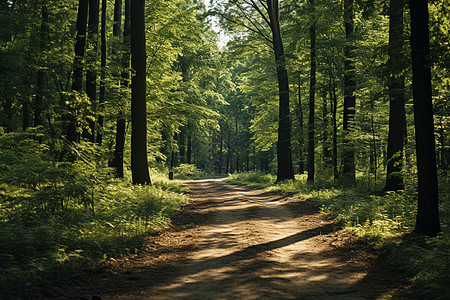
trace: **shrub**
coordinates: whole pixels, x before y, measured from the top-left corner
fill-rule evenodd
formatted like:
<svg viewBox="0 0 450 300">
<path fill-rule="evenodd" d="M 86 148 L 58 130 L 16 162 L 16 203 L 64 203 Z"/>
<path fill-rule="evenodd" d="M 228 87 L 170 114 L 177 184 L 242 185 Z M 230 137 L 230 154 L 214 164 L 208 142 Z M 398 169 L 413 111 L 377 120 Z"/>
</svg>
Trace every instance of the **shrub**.
<svg viewBox="0 0 450 300">
<path fill-rule="evenodd" d="M 204 175 L 201 170 L 200 170 L 193 164 L 180 164 L 178 167 L 174 168 L 174 177 L 178 179 L 189 179 L 198 178 Z"/>
</svg>

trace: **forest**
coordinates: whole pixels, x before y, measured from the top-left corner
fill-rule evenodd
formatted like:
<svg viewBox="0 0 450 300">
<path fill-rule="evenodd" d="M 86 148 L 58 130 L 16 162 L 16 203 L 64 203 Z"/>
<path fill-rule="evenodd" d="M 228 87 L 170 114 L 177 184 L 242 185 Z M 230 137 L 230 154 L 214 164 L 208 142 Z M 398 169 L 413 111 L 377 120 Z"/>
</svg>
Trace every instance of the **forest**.
<svg viewBox="0 0 450 300">
<path fill-rule="evenodd" d="M 67 278 L 83 269 L 92 268 L 115 258 L 142 253 L 148 237 L 171 225 L 171 218 L 190 202 L 188 188 L 182 180 L 229 176 L 227 181 L 306 199 L 330 217 L 339 221 L 343 229 L 364 239 L 371 247 L 387 253 L 392 264 L 406 272 L 410 281 L 421 287 L 423 293 L 439 300 L 450 296 L 450 104 L 450 6 L 447 0 L 203 0 L 0 0 L 0 289 L 6 298 L 24 288 Z"/>
</svg>

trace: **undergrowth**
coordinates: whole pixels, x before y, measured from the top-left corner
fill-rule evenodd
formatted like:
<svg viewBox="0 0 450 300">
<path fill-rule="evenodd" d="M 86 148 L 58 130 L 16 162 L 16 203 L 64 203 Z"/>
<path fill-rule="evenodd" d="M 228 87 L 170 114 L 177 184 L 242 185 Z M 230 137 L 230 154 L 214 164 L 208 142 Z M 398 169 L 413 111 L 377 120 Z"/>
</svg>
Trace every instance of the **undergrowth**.
<svg viewBox="0 0 450 300">
<path fill-rule="evenodd" d="M 184 194 L 185 188 L 153 170 L 151 175 L 153 186 L 138 186 L 129 184 L 127 180 L 114 179 L 106 165 L 107 161 L 93 144 L 80 144 L 75 153 L 80 157 L 73 162 L 61 160 L 58 156 L 58 146 L 56 141 L 47 140 L 47 136 L 34 133 L 12 133 L 0 136 L 0 297 L 9 290 L 15 290 L 53 278 L 63 278 L 77 273 L 81 269 L 96 265 L 110 258 L 138 252 L 143 249 L 145 237 L 170 223 L 169 217 L 189 200 Z"/>
<path fill-rule="evenodd" d="M 442 231 L 438 237 L 432 238 L 411 234 L 414 228 L 417 208 L 417 195 L 414 187 L 410 187 L 403 191 L 382 194 L 373 192 L 366 187 L 359 186 L 352 188 L 339 186 L 329 182 L 323 182 L 311 184 L 306 182 L 306 175 L 296 175 L 296 179 L 274 184 L 277 178 L 273 175 L 256 172 L 246 172 L 231 175 L 228 181 L 237 184 L 244 184 L 281 193 L 289 193 L 314 204 L 331 217 L 342 222 L 344 229 L 364 238 L 375 246 L 389 251 L 392 263 L 409 274 L 412 280 L 422 285 L 426 294 L 434 299 L 450 299 L 450 293 L 450 232 L 450 191 L 446 176 L 441 176 L 440 189 L 440 212 Z"/>
</svg>

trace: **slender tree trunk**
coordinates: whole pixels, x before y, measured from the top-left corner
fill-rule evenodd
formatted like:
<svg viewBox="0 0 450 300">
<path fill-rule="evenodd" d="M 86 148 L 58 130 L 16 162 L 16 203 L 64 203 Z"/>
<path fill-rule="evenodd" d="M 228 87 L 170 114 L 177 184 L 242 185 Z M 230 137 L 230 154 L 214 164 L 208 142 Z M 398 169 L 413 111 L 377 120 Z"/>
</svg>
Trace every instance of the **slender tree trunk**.
<svg viewBox="0 0 450 300">
<path fill-rule="evenodd" d="M 355 182 L 355 154 L 353 138 L 354 130 L 354 122 L 356 107 L 356 98 L 354 93 L 356 89 L 355 74 L 355 69 L 353 60 L 354 56 L 354 43 L 353 39 L 354 25 L 354 0 L 344 0 L 344 18 L 346 37 L 344 70 L 345 70 L 344 79 L 344 111 L 343 126 L 344 134 L 343 165 L 343 178 L 344 182 L 351 184 Z"/>
<path fill-rule="evenodd" d="M 372 130 L 371 157 L 370 169 L 374 174 L 374 180 L 375 184 L 377 183 L 377 179 L 378 159 L 377 147 L 376 138 L 376 132 L 374 116 L 375 110 L 375 95 L 371 95 L 371 103 L 370 101 L 371 109 L 371 130 Z M 370 181 L 370 175 L 369 177 L 368 175 L 369 179 Z M 370 187 L 370 182 L 369 184 L 369 189 Z"/>
<path fill-rule="evenodd" d="M 413 83 L 414 113 L 416 137 L 416 145 L 418 176 L 418 206 L 415 232 L 433 236 L 437 235 L 440 231 L 439 213 L 438 206 L 438 188 L 433 117 L 431 75 L 429 56 L 430 52 L 429 44 L 428 11 L 428 0 L 410 0 L 411 30 L 411 40 Z"/>
<path fill-rule="evenodd" d="M 323 155 L 325 164 L 328 166 L 330 158 L 331 158 L 331 152 L 329 140 L 330 135 L 329 128 L 329 118 L 328 99 L 330 102 L 330 107 L 331 105 L 332 98 L 331 93 L 331 86 L 330 89 L 330 93 L 327 98 L 327 94 L 325 91 L 324 93 L 322 105 L 322 112 L 323 128 L 322 133 L 323 139 Z"/>
<path fill-rule="evenodd" d="M 98 109 L 100 112 L 97 118 L 98 120 L 98 124 L 96 142 L 100 145 L 102 144 L 103 134 L 103 128 L 104 116 L 103 118 L 104 109 L 103 105 L 105 101 L 105 95 L 106 91 L 105 89 L 106 67 L 107 50 L 106 39 L 106 20 L 107 4 L 107 0 L 102 0 L 101 25 L 101 72 L 100 76 L 99 99 L 99 107 Z"/>
<path fill-rule="evenodd" d="M 289 113 L 289 87 L 288 76 L 286 66 L 286 60 L 281 35 L 279 20 L 279 5 L 278 0 L 267 0 L 267 10 L 269 17 L 273 40 L 273 47 L 275 56 L 279 90 L 279 125 L 278 132 L 277 155 L 278 166 L 277 171 L 277 181 L 282 181 L 288 179 L 293 179 L 294 175 L 292 163 L 291 144 L 291 123 Z"/>
<path fill-rule="evenodd" d="M 31 112 L 30 111 L 30 105 L 27 98 L 24 98 L 22 102 L 22 127 L 23 131 L 30 127 Z"/>
<path fill-rule="evenodd" d="M 135 73 L 132 79 L 131 119 L 132 123 L 131 146 L 131 162 L 132 180 L 133 184 L 151 184 L 148 167 L 147 146 L 147 123 L 146 100 L 146 50 L 145 27 L 145 0 L 132 0 L 130 4 L 131 22 L 131 66 Z"/>
<path fill-rule="evenodd" d="M 82 87 L 83 70 L 84 62 L 83 64 L 85 50 L 86 36 L 86 31 L 88 11 L 88 6 L 89 0 L 79 0 L 79 4 L 78 11 L 76 29 L 77 32 L 76 37 L 75 49 L 74 68 L 73 73 L 72 86 L 71 90 L 75 93 L 81 93 Z M 77 130 L 77 123 L 76 116 L 69 112 L 67 115 L 67 139 L 72 142 L 79 142 L 79 134 Z M 67 108 L 70 110 L 71 108 Z"/>
<path fill-rule="evenodd" d="M 34 108 L 34 126 L 38 126 L 43 124 L 42 121 L 42 111 L 44 91 L 45 81 L 45 74 L 43 69 L 39 68 L 37 72 L 37 81 L 35 101 Z M 44 1 L 41 7 L 41 24 L 40 28 L 39 41 L 40 45 L 39 45 L 41 53 L 47 49 L 48 45 L 48 14 L 47 5 Z"/>
<path fill-rule="evenodd" d="M 231 173 L 230 167 L 231 155 L 231 150 L 229 144 L 230 146 L 229 140 L 229 136 L 228 136 L 227 151 L 226 168 L 226 172 L 227 174 Z"/>
<path fill-rule="evenodd" d="M 86 93 L 91 102 L 91 107 L 95 110 L 97 103 L 97 76 L 96 65 L 98 48 L 97 46 L 98 38 L 99 16 L 99 0 L 89 0 L 89 13 L 88 36 L 88 41 L 91 46 L 91 50 L 87 54 L 86 58 L 88 65 L 86 76 Z M 94 143 L 95 141 L 96 124 L 95 120 L 90 120 L 89 118 L 88 122 L 89 126 L 89 131 L 83 131 L 83 137 Z"/>
<path fill-rule="evenodd" d="M 180 154 L 180 163 L 184 163 L 186 162 L 185 155 L 186 150 L 185 141 L 186 130 L 184 126 L 182 126 L 180 130 L 179 144 Z"/>
<path fill-rule="evenodd" d="M 332 148 L 333 158 L 333 168 L 334 180 L 337 181 L 339 176 L 338 168 L 338 164 L 337 143 L 337 103 L 336 86 L 334 80 L 333 81 L 332 87 L 333 99 L 332 103 L 333 108 L 332 111 L 333 133 L 333 144 Z"/>
<path fill-rule="evenodd" d="M 123 159 L 124 153 L 126 129 L 126 121 L 125 117 L 126 109 L 126 99 L 129 93 L 124 93 L 119 100 L 120 112 L 120 116 L 117 121 L 116 126 L 116 140 L 113 163 L 116 170 L 116 177 L 120 178 L 124 177 Z M 122 82 L 121 86 L 125 89 L 128 89 L 129 85 L 130 54 L 129 50 L 130 44 L 130 13 L 129 0 L 124 0 L 125 7 L 124 12 L 125 16 L 124 21 L 123 42 L 125 50 L 122 59 Z M 122 0 L 115 0 L 114 11 L 114 16 L 113 35 L 117 37 L 120 35 L 121 27 Z"/>
<path fill-rule="evenodd" d="M 222 174 L 222 166 L 223 150 L 223 132 L 221 129 L 220 136 L 220 145 L 219 156 L 218 169 L 218 173 L 221 174 Z"/>
<path fill-rule="evenodd" d="M 303 125 L 304 127 L 303 112 L 302 100 L 301 89 L 301 83 L 300 74 L 299 72 L 298 83 L 298 102 L 297 117 L 299 124 L 299 173 L 302 173 L 301 174 L 305 171 L 304 152 L 304 130 Z"/>
<path fill-rule="evenodd" d="M 187 137 L 187 164 L 191 164 L 192 160 L 192 136 L 190 132 L 188 132 Z"/>
<path fill-rule="evenodd" d="M 402 176 L 403 160 L 403 155 L 404 131 L 406 119 L 405 110 L 405 81 L 403 73 L 405 60 L 403 53 L 404 45 L 403 30 L 403 13 L 405 0 L 390 0 L 390 5 L 389 12 L 390 16 L 389 39 L 389 65 L 390 71 L 388 83 L 389 83 L 390 108 L 389 117 L 389 128 L 387 152 L 387 170 L 385 191 L 395 191 L 403 189 L 404 185 Z"/>
<path fill-rule="evenodd" d="M 314 0 L 308 0 L 311 7 L 312 17 L 310 28 L 310 86 L 309 109 L 308 132 L 308 173 L 307 182 L 314 182 L 315 170 L 315 125 L 314 127 L 315 119 L 315 103 L 316 81 L 316 27 L 314 13 Z"/>
</svg>

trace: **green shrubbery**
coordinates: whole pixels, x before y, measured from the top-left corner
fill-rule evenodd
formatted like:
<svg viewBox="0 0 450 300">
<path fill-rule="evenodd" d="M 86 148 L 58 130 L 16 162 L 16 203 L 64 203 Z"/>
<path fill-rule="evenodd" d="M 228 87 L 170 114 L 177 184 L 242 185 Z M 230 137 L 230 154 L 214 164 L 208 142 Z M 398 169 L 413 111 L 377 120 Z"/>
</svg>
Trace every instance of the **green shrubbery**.
<svg viewBox="0 0 450 300">
<path fill-rule="evenodd" d="M 205 176 L 205 174 L 193 164 L 180 164 L 180 165 L 174 168 L 174 175 L 176 179 L 191 179 L 200 178 L 204 176 Z"/>
<path fill-rule="evenodd" d="M 331 183 L 322 183 L 308 184 L 304 175 L 296 176 L 296 180 L 287 181 L 274 185 L 276 176 L 253 172 L 233 174 L 229 181 L 240 184 L 249 184 L 255 186 L 264 187 L 269 190 L 284 193 L 291 193 L 313 203 L 330 216 L 341 221 L 345 229 L 365 238 L 377 247 L 388 247 L 392 255 L 392 262 L 408 271 L 413 279 L 418 281 L 425 286 L 426 293 L 437 299 L 448 299 L 450 287 L 450 231 L 449 225 L 450 219 L 450 193 L 447 182 L 441 182 L 440 187 L 440 205 L 442 232 L 440 236 L 433 238 L 411 235 L 415 222 L 417 206 L 417 196 L 412 186 L 405 191 L 389 192 L 383 195 L 375 194 L 366 188 L 357 187 L 352 189 L 335 186 Z M 440 180 L 445 181 L 448 177 L 444 176 Z"/>
<path fill-rule="evenodd" d="M 170 223 L 169 216 L 189 200 L 183 195 L 184 189 L 180 183 L 171 182 L 164 176 L 153 172 L 152 176 L 153 186 L 134 186 L 122 180 L 113 179 L 107 166 L 107 161 L 94 145 L 82 144 L 73 150 L 78 158 L 73 162 L 60 160 L 62 152 L 55 141 L 45 140 L 45 135 L 32 133 L 12 133 L 0 135 L 0 290 L 38 280 L 68 270 L 72 273 L 80 267 L 96 264 L 110 257 L 137 252 L 142 249 L 145 235 L 161 228 Z"/>
</svg>

